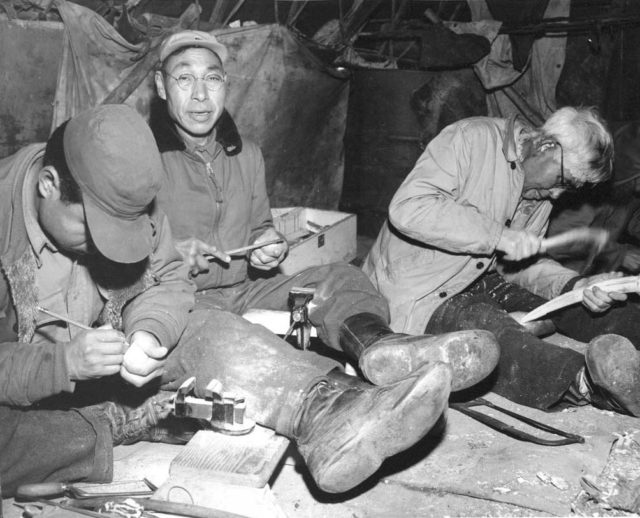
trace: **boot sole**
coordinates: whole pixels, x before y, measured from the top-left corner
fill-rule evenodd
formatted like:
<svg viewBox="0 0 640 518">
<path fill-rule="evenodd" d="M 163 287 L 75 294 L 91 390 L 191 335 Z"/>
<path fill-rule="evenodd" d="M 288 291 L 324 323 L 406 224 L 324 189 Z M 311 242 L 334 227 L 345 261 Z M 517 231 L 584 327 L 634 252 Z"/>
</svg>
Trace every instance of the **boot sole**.
<svg viewBox="0 0 640 518">
<path fill-rule="evenodd" d="M 459 391 L 473 386 L 489 375 L 495 368 L 499 359 L 499 346 L 492 332 L 481 330 L 468 330 L 442 334 L 425 338 L 431 343 L 423 344 L 425 337 L 416 336 L 409 340 L 383 342 L 367 350 L 360 360 L 359 367 L 369 381 L 377 385 L 387 385 L 405 378 L 422 365 L 428 362 L 447 362 L 453 370 L 452 391 Z"/>
<path fill-rule="evenodd" d="M 595 384 L 604 389 L 621 405 L 634 416 L 640 417 L 640 353 L 629 340 L 621 336 L 613 334 L 605 334 L 595 338 L 590 342 L 586 356 L 586 363 L 589 373 Z"/>
<path fill-rule="evenodd" d="M 359 485 L 375 473 L 386 458 L 401 452 L 412 446 L 426 435 L 446 409 L 450 392 L 451 376 L 451 368 L 442 362 L 423 367 L 413 378 L 413 384 L 405 380 L 389 387 L 380 387 L 380 390 L 401 390 L 401 385 L 406 385 L 404 391 L 399 393 L 396 402 L 389 408 L 378 421 L 370 420 L 365 427 L 346 430 L 342 436 L 346 442 L 341 444 L 331 445 L 339 456 L 324 463 L 326 467 L 315 475 L 317 485 L 326 492 L 339 493 L 347 491 Z M 347 439 L 356 437 L 357 441 Z M 373 415 L 375 408 L 369 412 Z"/>
</svg>

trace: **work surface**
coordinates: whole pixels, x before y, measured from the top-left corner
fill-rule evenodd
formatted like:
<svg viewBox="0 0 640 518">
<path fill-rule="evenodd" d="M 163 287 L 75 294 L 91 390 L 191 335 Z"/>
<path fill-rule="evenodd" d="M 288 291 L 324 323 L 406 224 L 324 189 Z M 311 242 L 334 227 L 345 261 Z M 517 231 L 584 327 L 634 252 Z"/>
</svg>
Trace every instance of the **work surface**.
<svg viewBox="0 0 640 518">
<path fill-rule="evenodd" d="M 581 435 L 585 438 L 585 443 L 551 447 L 519 441 L 502 434 L 455 410 L 449 409 L 445 428 L 430 436 L 410 450 L 387 462 L 376 478 L 354 492 L 339 496 L 323 494 L 316 490 L 294 448 L 290 447 L 272 479 L 272 487 L 276 500 L 287 516 L 329 518 L 479 516 L 566 516 L 572 515 L 571 504 L 580 491 L 580 478 L 586 475 L 596 478 L 606 466 L 612 444 L 619 436 L 640 430 L 640 419 L 620 415 L 588 406 L 547 413 L 516 405 L 494 394 L 487 394 L 487 399 L 501 406 L 563 430 Z M 120 481 L 146 477 L 159 486 L 167 478 L 171 461 L 185 447 L 181 446 L 147 443 L 115 448 L 115 475 Z M 4 501 L 4 517 L 14 518 L 20 516 L 20 511 L 9 501 Z M 517 426 L 531 432 L 531 428 L 521 425 Z M 490 415 L 501 416 L 491 410 Z"/>
<path fill-rule="evenodd" d="M 617 435 L 640 429 L 640 421 L 587 407 L 551 414 L 547 414 L 511 404 L 506 400 L 490 395 L 492 401 L 565 430 L 581 434 L 586 438 L 586 443 L 554 447 L 540 446 L 515 440 L 492 430 L 455 410 L 449 410 L 446 433 L 438 440 L 429 438 L 408 452 L 385 465 L 380 478 L 359 491 L 340 497 L 320 494 L 313 489 L 301 461 L 290 448 L 271 485 L 277 501 L 288 517 L 340 518 L 442 516 L 566 516 L 571 514 L 571 503 L 580 490 L 579 478 L 585 475 L 597 476 L 605 466 L 611 445 Z M 182 450 L 182 446 L 146 443 L 117 447 L 115 451 L 116 479 L 123 480 L 146 477 L 160 485 L 166 478 L 171 460 Z M 7 500 L 4 504 L 5 517 L 12 518 L 20 516 L 20 511 Z"/>
</svg>

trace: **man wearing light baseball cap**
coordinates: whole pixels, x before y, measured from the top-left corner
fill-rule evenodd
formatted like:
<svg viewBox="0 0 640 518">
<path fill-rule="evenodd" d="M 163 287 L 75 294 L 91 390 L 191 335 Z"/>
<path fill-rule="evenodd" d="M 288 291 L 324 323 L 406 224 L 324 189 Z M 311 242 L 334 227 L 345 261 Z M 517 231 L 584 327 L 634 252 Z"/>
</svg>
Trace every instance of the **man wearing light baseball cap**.
<svg viewBox="0 0 640 518">
<path fill-rule="evenodd" d="M 193 290 L 182 259 L 175 249 L 166 219 L 152 204 L 160 186 L 162 166 L 154 139 L 145 121 L 132 109 L 123 105 L 108 105 L 84 111 L 55 130 L 46 144 L 33 144 L 0 162 L 0 259 L 3 275 L 0 280 L 0 477 L 4 496 L 11 496 L 19 484 L 47 480 L 80 480 L 109 481 L 112 475 L 112 445 L 146 439 L 185 443 L 196 424 L 186 421 L 177 424 L 167 418 L 171 393 L 159 391 L 152 381 L 165 373 L 166 357 L 183 333 L 193 301 Z M 136 388 L 146 386 L 143 394 Z"/>
<path fill-rule="evenodd" d="M 246 396 L 248 417 L 295 441 L 316 484 L 324 491 L 339 493 L 353 488 L 375 473 L 384 459 L 415 444 L 435 424 L 445 408 L 449 391 L 471 386 L 489 374 L 497 362 L 498 352 L 493 334 L 471 331 L 440 336 L 411 336 L 395 333 L 388 327 L 388 304 L 359 269 L 344 262 L 310 268 L 292 276 L 263 274 L 275 271 L 286 255 L 289 245 L 274 228 L 267 194 L 264 161 L 259 147 L 241 136 L 225 106 L 228 79 L 225 68 L 229 53 L 214 35 L 198 31 L 184 31 L 168 37 L 160 47 L 160 66 L 155 76 L 157 90 L 165 108 L 153 125 L 166 174 L 156 203 L 168 216 L 176 241 L 197 286 L 195 314 L 206 308 L 207 340 L 193 343 L 195 349 L 205 345 L 207 350 L 184 361 L 185 368 L 195 373 L 202 369 L 202 357 L 210 356 L 215 361 L 207 367 L 214 378 Z M 324 344 L 350 355 L 373 384 L 345 374 L 339 363 L 319 354 L 295 349 L 280 337 L 240 317 L 247 308 L 287 309 L 288 293 L 296 285 L 315 288 L 308 315 Z M 220 251 L 264 242 L 246 256 L 230 257 Z M 251 277 L 249 269 L 263 271 Z"/>
</svg>

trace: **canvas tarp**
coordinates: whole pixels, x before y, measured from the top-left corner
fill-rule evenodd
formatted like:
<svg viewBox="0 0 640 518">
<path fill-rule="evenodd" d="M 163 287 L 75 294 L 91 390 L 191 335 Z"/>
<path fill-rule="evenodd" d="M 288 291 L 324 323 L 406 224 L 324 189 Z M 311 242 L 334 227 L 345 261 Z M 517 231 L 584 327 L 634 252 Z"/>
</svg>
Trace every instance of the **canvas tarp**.
<svg viewBox="0 0 640 518">
<path fill-rule="evenodd" d="M 329 209 L 337 208 L 342 186 L 343 172 L 343 136 L 345 130 L 349 82 L 334 70 L 324 65 L 286 28 L 278 25 L 259 25 L 237 29 L 227 28 L 212 32 L 229 48 L 230 54 L 226 67 L 229 78 L 227 106 L 242 134 L 259 144 L 265 156 L 268 189 L 273 206 L 301 205 Z M 79 5 L 61 0 L 56 3 L 65 26 L 62 62 L 58 78 L 53 120 L 54 127 L 83 109 L 102 103 L 113 89 L 123 81 L 147 55 L 148 44 L 129 44 L 99 15 Z M 125 101 L 147 117 L 153 96 L 153 70 Z"/>
<path fill-rule="evenodd" d="M 536 39 L 531 48 L 529 63 L 521 72 L 514 67 L 511 42 L 508 35 L 498 34 L 502 23 L 492 20 L 491 12 L 484 0 L 467 0 L 474 22 L 449 24 L 449 28 L 459 33 L 470 32 L 484 36 L 492 43 L 489 55 L 474 64 L 474 69 L 484 88 L 488 91 L 487 98 L 488 115 L 498 117 L 508 117 L 515 113 L 521 113 L 531 124 L 540 125 L 556 108 L 555 90 L 564 65 L 566 45 L 566 36 L 549 36 Z M 545 18 L 565 17 L 569 15 L 570 3 L 563 0 L 549 0 L 548 6 L 545 12 Z"/>
</svg>

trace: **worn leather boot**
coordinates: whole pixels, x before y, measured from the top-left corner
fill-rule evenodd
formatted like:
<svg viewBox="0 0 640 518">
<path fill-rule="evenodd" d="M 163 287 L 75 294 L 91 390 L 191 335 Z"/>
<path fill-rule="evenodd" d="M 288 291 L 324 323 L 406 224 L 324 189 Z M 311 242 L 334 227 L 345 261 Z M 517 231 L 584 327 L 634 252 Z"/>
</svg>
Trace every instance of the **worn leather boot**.
<svg viewBox="0 0 640 518">
<path fill-rule="evenodd" d="M 133 407 L 118 402 L 110 401 L 94 406 L 94 411 L 107 421 L 112 431 L 114 445 L 131 444 L 140 441 L 160 442 L 174 444 L 186 444 L 197 431 L 204 428 L 199 420 L 186 418 L 180 419 L 170 415 L 174 393 L 165 391 L 160 391 L 140 404 Z"/>
<path fill-rule="evenodd" d="M 426 435 L 447 407 L 451 380 L 451 368 L 445 363 L 433 363 L 421 367 L 405 379 L 386 386 L 373 386 L 354 377 L 356 381 L 348 382 L 329 378 L 316 384 L 307 394 L 293 429 L 293 436 L 313 478 L 322 490 L 333 493 L 344 492 L 360 484 L 376 472 L 385 459 L 410 447 Z"/>
<path fill-rule="evenodd" d="M 493 333 L 483 330 L 465 330 L 435 335 L 411 335 L 393 332 L 381 316 L 369 313 L 360 313 L 347 318 L 340 326 L 340 343 L 343 350 L 359 363 L 360 370 L 367 379 L 377 385 L 384 385 L 403 379 L 425 362 L 438 361 L 450 364 L 453 370 L 452 391 L 458 391 L 474 385 L 490 374 L 497 364 L 499 357 L 499 347 Z"/>
<path fill-rule="evenodd" d="M 625 411 L 636 417 L 640 417 L 640 353 L 628 339 L 619 335 L 611 334 L 604 334 L 595 338 L 589 343 L 586 355 L 586 364 L 591 384 L 603 391 L 605 395 L 599 394 L 597 390 L 592 390 L 591 399 L 593 404 L 608 409 L 620 411 L 619 405 Z"/>
</svg>

